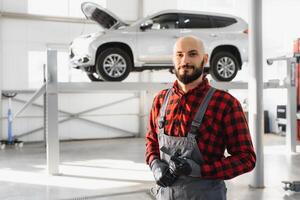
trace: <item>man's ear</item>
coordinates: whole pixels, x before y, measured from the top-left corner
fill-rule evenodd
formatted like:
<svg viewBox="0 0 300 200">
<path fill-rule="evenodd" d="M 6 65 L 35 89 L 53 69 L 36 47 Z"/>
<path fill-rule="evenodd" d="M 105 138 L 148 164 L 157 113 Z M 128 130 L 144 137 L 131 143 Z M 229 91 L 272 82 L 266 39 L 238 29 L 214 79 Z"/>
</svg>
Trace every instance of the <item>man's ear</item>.
<svg viewBox="0 0 300 200">
<path fill-rule="evenodd" d="M 204 62 L 204 66 L 208 61 L 208 54 L 204 54 L 203 60 Z"/>
</svg>

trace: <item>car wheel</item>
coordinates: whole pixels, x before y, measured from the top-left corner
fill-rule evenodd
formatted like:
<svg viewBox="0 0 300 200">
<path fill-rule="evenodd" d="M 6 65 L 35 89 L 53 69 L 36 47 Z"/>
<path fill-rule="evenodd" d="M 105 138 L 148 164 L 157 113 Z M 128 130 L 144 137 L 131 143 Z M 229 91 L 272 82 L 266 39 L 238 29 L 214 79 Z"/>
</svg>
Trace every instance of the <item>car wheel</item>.
<svg viewBox="0 0 300 200">
<path fill-rule="evenodd" d="M 117 48 L 109 48 L 105 50 L 98 56 L 97 61 L 97 67 L 96 65 L 97 73 L 106 81 L 121 81 L 125 79 L 129 74 L 131 70 L 132 64 L 130 57 L 124 50 Z"/>
<path fill-rule="evenodd" d="M 95 82 L 104 81 L 102 77 L 100 75 L 99 77 L 99 73 L 98 75 L 95 71 L 94 73 L 87 73 L 88 78 L 93 82 Z"/>
<path fill-rule="evenodd" d="M 232 53 L 228 52 L 217 52 L 212 58 L 211 62 L 210 73 L 215 80 L 222 81 L 230 81 L 235 78 L 236 75 L 239 67 L 238 61 L 237 59 Z"/>
</svg>

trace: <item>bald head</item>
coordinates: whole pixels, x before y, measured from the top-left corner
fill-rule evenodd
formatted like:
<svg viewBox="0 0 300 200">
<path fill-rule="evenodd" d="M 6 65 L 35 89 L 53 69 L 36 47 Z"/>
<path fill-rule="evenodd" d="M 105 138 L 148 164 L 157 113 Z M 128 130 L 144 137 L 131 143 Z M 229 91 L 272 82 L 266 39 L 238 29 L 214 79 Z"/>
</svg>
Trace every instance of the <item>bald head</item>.
<svg viewBox="0 0 300 200">
<path fill-rule="evenodd" d="M 179 38 L 176 42 L 173 49 L 173 53 L 176 54 L 177 51 L 179 51 L 183 50 L 183 47 L 191 47 L 198 51 L 200 54 L 204 55 L 205 53 L 205 49 L 202 41 L 198 38 L 194 36 L 190 35 L 191 36 L 184 36 Z"/>
<path fill-rule="evenodd" d="M 198 38 L 194 36 L 186 36 L 179 38 L 176 42 L 174 46 L 173 59 L 175 74 L 178 80 L 183 84 L 189 84 L 194 82 L 201 81 L 204 67 L 208 60 L 208 56 L 205 52 L 203 42 Z"/>
</svg>

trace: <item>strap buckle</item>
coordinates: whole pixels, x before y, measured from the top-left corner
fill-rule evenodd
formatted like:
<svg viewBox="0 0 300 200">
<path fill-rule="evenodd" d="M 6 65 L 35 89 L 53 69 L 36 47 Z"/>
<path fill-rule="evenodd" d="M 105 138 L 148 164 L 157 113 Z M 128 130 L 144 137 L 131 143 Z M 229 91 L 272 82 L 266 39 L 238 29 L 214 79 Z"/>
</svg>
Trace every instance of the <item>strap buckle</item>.
<svg viewBox="0 0 300 200">
<path fill-rule="evenodd" d="M 197 121 L 193 120 L 191 125 L 198 128 L 199 126 L 200 128 L 201 123 Z"/>
<path fill-rule="evenodd" d="M 190 129 L 190 133 L 196 135 L 197 134 L 197 130 L 198 130 L 201 124 L 200 122 L 194 120 L 193 122 L 192 120 L 191 128 Z"/>
<path fill-rule="evenodd" d="M 163 128 L 165 124 L 165 117 L 160 117 L 158 123 L 159 128 Z"/>
</svg>

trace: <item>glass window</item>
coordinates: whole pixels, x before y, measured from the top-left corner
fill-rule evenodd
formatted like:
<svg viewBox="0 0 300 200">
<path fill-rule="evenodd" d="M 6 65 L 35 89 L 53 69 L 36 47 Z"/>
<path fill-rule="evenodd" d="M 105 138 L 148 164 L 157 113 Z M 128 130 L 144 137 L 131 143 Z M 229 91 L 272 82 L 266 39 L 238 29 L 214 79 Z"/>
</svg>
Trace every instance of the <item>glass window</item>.
<svg viewBox="0 0 300 200">
<path fill-rule="evenodd" d="M 212 18 L 214 26 L 214 27 L 218 28 L 219 27 L 224 27 L 229 26 L 237 22 L 236 19 L 232 18 L 226 17 L 213 16 Z"/>
<path fill-rule="evenodd" d="M 181 14 L 182 24 L 182 28 L 189 28 L 193 29 L 200 28 L 212 28 L 212 24 L 209 17 L 205 15 L 189 14 L 183 14 L 182 16 Z"/>
<path fill-rule="evenodd" d="M 153 20 L 153 24 L 152 29 L 174 29 L 178 28 L 179 23 L 179 19 L 177 14 L 165 14 L 163 15 L 157 16 L 152 19 Z"/>
</svg>

